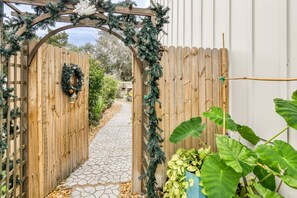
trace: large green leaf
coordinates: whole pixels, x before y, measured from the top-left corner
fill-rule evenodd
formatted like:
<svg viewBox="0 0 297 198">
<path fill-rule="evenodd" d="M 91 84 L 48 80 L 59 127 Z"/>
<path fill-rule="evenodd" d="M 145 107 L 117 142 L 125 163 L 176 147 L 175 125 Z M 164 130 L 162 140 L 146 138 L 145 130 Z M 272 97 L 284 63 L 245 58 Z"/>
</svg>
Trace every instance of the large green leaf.
<svg viewBox="0 0 297 198">
<path fill-rule="evenodd" d="M 256 166 L 253 171 L 253 172 L 261 182 L 260 183 L 263 187 L 267 188 L 273 191 L 275 190 L 276 186 L 275 176 L 273 175 L 269 175 L 270 173 L 266 170 L 260 167 L 261 166 Z M 267 179 L 264 179 L 265 178 Z"/>
<path fill-rule="evenodd" d="M 297 177 L 297 151 L 289 144 L 283 141 L 279 140 L 276 140 L 272 143 L 274 143 L 274 148 L 273 146 L 274 151 L 276 151 L 281 158 L 282 159 L 278 162 L 280 166 L 284 171 L 285 169 L 287 174 L 294 175 Z"/>
<path fill-rule="evenodd" d="M 296 89 L 293 93 L 291 98 L 293 98 L 291 99 L 297 101 L 297 91 Z"/>
<path fill-rule="evenodd" d="M 201 118 L 199 117 L 195 117 L 197 118 L 192 118 L 189 120 L 182 123 L 174 129 L 174 130 L 169 139 L 171 141 L 169 142 L 177 143 L 183 140 L 189 136 L 194 136 L 192 137 L 198 138 L 202 133 L 206 126 L 205 124 L 201 124 Z"/>
<path fill-rule="evenodd" d="M 256 154 L 251 150 L 246 147 L 239 142 L 226 136 L 220 135 L 216 136 L 216 141 L 220 157 L 224 160 L 227 165 L 233 168 L 236 172 L 241 173 L 245 175 L 253 171 L 254 167 L 256 166 L 257 158 Z"/>
<path fill-rule="evenodd" d="M 286 175 L 279 177 L 289 186 L 293 188 L 297 189 L 297 180 L 296 176 Z"/>
<path fill-rule="evenodd" d="M 201 176 L 203 184 L 205 191 L 209 198 L 229 198 L 233 197 L 237 188 L 241 174 L 236 172 L 230 167 L 225 164 L 224 161 L 219 158 L 218 154 L 214 154 L 207 158 L 203 164 L 201 171 Z"/>
<path fill-rule="evenodd" d="M 260 137 L 258 137 L 255 133 L 250 127 L 243 125 L 237 125 L 237 129 L 239 134 L 246 140 L 252 144 L 255 145 L 260 141 Z"/>
<path fill-rule="evenodd" d="M 253 185 L 255 189 L 259 194 L 260 195 L 262 196 L 260 197 L 267 198 L 283 198 L 282 196 L 277 193 L 272 191 L 268 189 L 263 187 L 262 185 L 258 183 L 254 183 Z"/>
<path fill-rule="evenodd" d="M 223 110 L 221 108 L 217 107 L 211 107 L 209 111 L 203 113 L 203 116 L 207 118 L 216 123 L 216 125 L 221 126 L 223 126 L 224 114 Z M 226 124 L 225 128 L 232 131 L 237 131 L 237 124 L 232 120 L 230 115 L 227 113 L 225 113 L 225 116 Z"/>
<path fill-rule="evenodd" d="M 283 141 L 279 140 L 275 140 L 273 146 L 271 145 L 261 145 L 256 148 L 256 152 L 259 156 L 262 162 L 273 170 L 280 173 L 280 169 L 285 170 L 286 173 L 290 175 L 297 175 L 297 151 L 289 144 Z"/>
<path fill-rule="evenodd" d="M 278 99 L 274 99 L 275 107 L 276 112 L 285 119 L 285 120 L 289 126 L 297 130 L 297 101 L 284 100 L 282 99 L 276 98 Z"/>
<path fill-rule="evenodd" d="M 257 147 L 256 151 L 260 158 L 263 164 L 267 166 L 271 169 L 273 170 L 273 174 L 278 176 L 288 185 L 294 188 L 297 188 L 297 151 L 289 144 L 283 141 L 279 140 L 275 140 L 273 146 L 271 145 L 261 145 Z"/>
</svg>

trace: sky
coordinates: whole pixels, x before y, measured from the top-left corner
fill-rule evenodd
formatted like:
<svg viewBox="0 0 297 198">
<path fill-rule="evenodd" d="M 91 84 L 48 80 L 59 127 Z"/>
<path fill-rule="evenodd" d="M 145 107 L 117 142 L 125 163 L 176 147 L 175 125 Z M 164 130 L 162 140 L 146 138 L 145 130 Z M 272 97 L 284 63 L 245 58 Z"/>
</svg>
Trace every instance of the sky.
<svg viewBox="0 0 297 198">
<path fill-rule="evenodd" d="M 71 43 L 77 46 L 81 46 L 87 43 L 95 43 L 99 36 L 98 35 L 98 30 L 94 28 L 75 28 L 71 29 L 65 31 L 69 36 L 69 43 Z M 136 3 L 138 8 L 139 7 L 144 8 L 149 6 L 150 2 L 150 0 L 134 0 Z M 30 6 L 20 5 L 21 6 L 16 6 L 23 11 L 32 12 L 32 10 Z M 37 32 L 38 36 L 43 36 L 48 32 L 43 30 L 42 30 L 38 30 Z M 5 6 L 4 9 L 5 13 L 9 16 L 11 11 L 13 11 L 11 9 Z M 57 23 L 56 26 L 57 28 L 63 26 L 63 23 Z M 116 3 L 121 1 L 123 0 L 112 0 L 112 2 Z"/>
</svg>

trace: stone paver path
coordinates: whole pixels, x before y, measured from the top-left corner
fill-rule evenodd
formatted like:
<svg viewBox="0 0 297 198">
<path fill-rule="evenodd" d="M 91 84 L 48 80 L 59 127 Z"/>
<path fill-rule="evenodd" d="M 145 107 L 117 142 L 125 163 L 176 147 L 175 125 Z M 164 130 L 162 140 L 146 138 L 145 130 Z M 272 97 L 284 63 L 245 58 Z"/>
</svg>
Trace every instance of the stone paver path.
<svg viewBox="0 0 297 198">
<path fill-rule="evenodd" d="M 114 198 L 119 197 L 120 192 L 120 188 L 119 184 L 123 182 L 127 182 L 131 180 L 132 164 L 132 136 L 131 103 L 121 102 L 122 106 L 121 111 L 117 114 L 103 127 L 90 144 L 89 153 L 89 159 L 80 167 L 67 178 L 66 182 L 63 186 L 66 188 L 72 187 L 72 191 L 71 196 L 74 198 Z"/>
</svg>

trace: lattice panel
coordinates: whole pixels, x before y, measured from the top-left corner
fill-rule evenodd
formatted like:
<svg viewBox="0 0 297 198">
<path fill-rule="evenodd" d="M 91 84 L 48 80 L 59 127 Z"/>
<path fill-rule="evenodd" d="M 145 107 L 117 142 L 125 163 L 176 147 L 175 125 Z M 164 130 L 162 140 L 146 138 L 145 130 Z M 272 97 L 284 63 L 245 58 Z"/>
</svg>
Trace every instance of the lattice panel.
<svg viewBox="0 0 297 198">
<path fill-rule="evenodd" d="M 27 76 L 26 53 L 27 53 L 26 46 L 24 46 L 21 52 L 7 60 L 4 64 L 6 66 L 4 70 L 6 85 L 4 85 L 9 92 L 10 96 L 4 95 L 3 119 L 2 124 L 2 133 L 0 145 L 1 146 L 0 159 L 1 166 L 0 167 L 1 171 L 0 179 L 1 197 L 23 197 L 24 195 L 25 169 L 26 159 L 24 155 L 24 150 L 26 147 L 26 135 L 27 128 L 26 115 L 27 107 L 26 109 L 27 90 Z"/>
</svg>

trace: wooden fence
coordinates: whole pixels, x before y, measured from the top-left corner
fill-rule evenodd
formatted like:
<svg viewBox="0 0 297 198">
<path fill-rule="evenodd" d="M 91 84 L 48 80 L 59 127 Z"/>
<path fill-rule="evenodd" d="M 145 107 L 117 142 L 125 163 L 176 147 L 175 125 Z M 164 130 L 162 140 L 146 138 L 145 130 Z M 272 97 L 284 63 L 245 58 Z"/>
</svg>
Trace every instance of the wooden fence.
<svg viewBox="0 0 297 198">
<path fill-rule="evenodd" d="M 8 143 L 8 147 L 1 158 L 2 165 L 6 164 L 5 170 L 10 177 L 3 176 L 1 180 L 1 186 L 12 185 L 6 194 L 16 197 L 23 192 L 28 192 L 25 197 L 43 197 L 71 173 L 76 167 L 87 159 L 88 153 L 88 56 L 69 52 L 46 44 L 40 48 L 31 65 L 27 68 L 25 55 L 34 46 L 30 45 L 28 50 L 23 49 L 21 53 L 10 60 L 8 74 L 9 88 L 15 88 L 12 94 L 16 96 L 9 101 L 9 108 L 16 112 L 19 106 L 22 112 L 17 116 L 7 116 L 7 120 L 1 120 L 2 125 L 12 122 L 20 127 L 13 127 L 13 133 L 8 133 L 6 137 L 2 137 L 2 141 Z M 169 142 L 169 138 L 174 128 L 183 121 L 195 116 L 199 116 L 213 105 L 222 107 L 222 85 L 218 78 L 222 75 L 222 50 L 215 49 L 179 48 L 170 47 L 166 49 L 161 62 L 164 74 L 159 82 L 161 106 L 157 105 L 157 112 L 161 119 L 160 126 L 164 131 L 162 134 L 165 140 L 162 145 L 168 161 L 179 147 L 192 148 L 200 148 L 200 144 L 197 140 L 190 138 L 176 145 Z M 133 163 L 132 179 L 134 192 L 140 192 L 144 187 L 138 179 L 147 168 L 149 160 L 146 150 L 146 131 L 148 127 L 148 119 L 144 109 L 145 108 L 143 98 L 149 91 L 147 84 L 148 76 L 143 74 L 148 68 L 135 57 L 133 63 L 134 80 L 133 85 Z M 69 102 L 69 97 L 63 93 L 61 86 L 61 79 L 62 67 L 64 63 L 73 63 L 81 66 L 85 75 L 85 83 L 77 101 L 73 104 Z M 221 132 L 213 124 L 204 120 L 208 126 L 202 137 L 203 142 L 215 148 L 214 144 L 215 134 Z M 159 167 L 157 174 L 158 184 L 162 185 L 166 179 L 166 164 Z M 8 125 L 4 126 L 9 130 L 12 128 Z M 12 168 L 10 172 L 10 163 Z"/>
<path fill-rule="evenodd" d="M 28 160 L 28 197 L 43 197 L 53 190 L 61 181 L 67 178 L 74 169 L 87 159 L 88 155 L 88 75 L 89 69 L 88 56 L 76 53 L 70 53 L 62 49 L 48 45 L 43 45 L 39 50 L 32 62 L 28 71 L 28 92 L 30 93 L 28 97 L 28 121 L 29 125 L 28 146 L 29 159 Z M 70 102 L 69 97 L 62 90 L 61 84 L 62 68 L 64 63 L 68 64 L 71 63 L 79 65 L 82 69 L 85 75 L 83 88 L 74 104 Z M 31 44 L 30 48 L 34 47 Z"/>
<path fill-rule="evenodd" d="M 194 117 L 200 116 L 212 106 L 223 106 L 223 87 L 222 83 L 219 79 L 223 74 L 223 64 L 222 60 L 226 60 L 224 63 L 227 69 L 227 55 L 222 59 L 223 50 L 214 49 L 180 48 L 170 47 L 165 49 L 161 62 L 163 69 L 163 77 L 159 80 L 160 90 L 160 96 L 161 106 L 157 105 L 157 113 L 161 119 L 160 126 L 163 130 L 163 134 L 164 141 L 162 145 L 168 161 L 178 148 L 182 147 L 187 149 L 194 148 L 199 148 L 203 145 L 197 139 L 189 138 L 178 144 L 169 143 L 169 138 L 175 127 L 184 121 Z M 139 144 L 139 138 L 136 132 L 133 133 L 133 145 L 137 145 L 133 151 L 135 156 L 141 157 L 137 162 L 137 157 L 133 161 L 136 165 L 132 167 L 136 169 L 135 176 L 147 169 L 149 159 L 146 150 L 147 139 L 146 138 L 146 132 L 148 129 L 148 117 L 144 111 L 139 111 L 135 108 L 139 108 L 143 109 L 143 96 L 149 92 L 147 84 L 148 78 L 144 75 L 139 74 L 135 76 L 134 87 L 134 131 L 138 131 L 142 131 L 142 142 Z M 201 138 L 204 143 L 210 146 L 215 150 L 215 134 L 222 133 L 221 129 L 218 129 L 213 123 L 203 119 L 203 122 L 207 124 L 207 128 Z M 157 175 L 158 184 L 161 185 L 166 181 L 166 164 L 159 167 Z M 144 187 L 135 182 L 133 189 L 135 192 Z M 148 69 L 141 63 L 136 61 L 137 69 L 141 66 L 144 70 Z M 225 84 L 227 91 L 228 93 L 228 84 Z M 138 152 L 141 148 L 142 153 Z M 228 107 L 228 103 L 225 105 Z"/>
</svg>

